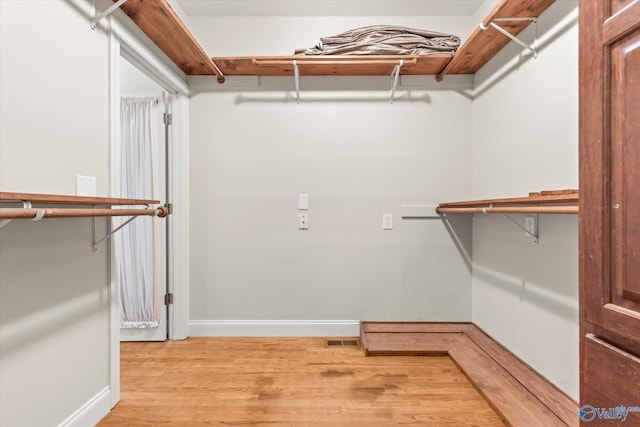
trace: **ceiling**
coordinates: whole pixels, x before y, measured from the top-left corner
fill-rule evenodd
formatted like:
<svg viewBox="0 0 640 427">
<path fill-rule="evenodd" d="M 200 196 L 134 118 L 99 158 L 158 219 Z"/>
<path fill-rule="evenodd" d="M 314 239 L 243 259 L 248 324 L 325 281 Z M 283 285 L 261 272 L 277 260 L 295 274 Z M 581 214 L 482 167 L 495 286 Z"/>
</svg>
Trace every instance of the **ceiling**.
<svg viewBox="0 0 640 427">
<path fill-rule="evenodd" d="M 189 17 L 206 16 L 471 16 L 477 11 L 483 0 L 174 0 Z"/>
</svg>

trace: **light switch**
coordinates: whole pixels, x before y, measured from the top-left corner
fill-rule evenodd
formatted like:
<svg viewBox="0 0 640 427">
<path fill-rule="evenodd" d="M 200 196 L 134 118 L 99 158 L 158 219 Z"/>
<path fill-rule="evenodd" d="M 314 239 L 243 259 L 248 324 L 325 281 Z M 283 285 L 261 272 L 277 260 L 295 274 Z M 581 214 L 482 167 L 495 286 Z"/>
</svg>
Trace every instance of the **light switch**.
<svg viewBox="0 0 640 427">
<path fill-rule="evenodd" d="M 393 214 L 383 214 L 383 230 L 392 230 L 393 228 Z"/>
<path fill-rule="evenodd" d="M 96 197 L 96 177 L 89 176 L 85 176 L 77 175 L 76 178 L 76 196 L 83 196 Z"/>
<path fill-rule="evenodd" d="M 298 205 L 298 210 L 308 210 L 309 208 L 309 195 L 307 194 L 299 194 Z"/>
</svg>

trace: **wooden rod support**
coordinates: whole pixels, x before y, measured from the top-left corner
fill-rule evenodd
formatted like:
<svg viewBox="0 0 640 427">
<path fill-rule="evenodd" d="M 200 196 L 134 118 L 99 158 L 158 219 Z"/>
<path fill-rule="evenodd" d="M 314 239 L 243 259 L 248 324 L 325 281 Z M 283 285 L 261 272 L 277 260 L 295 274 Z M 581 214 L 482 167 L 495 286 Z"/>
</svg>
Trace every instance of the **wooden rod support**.
<svg viewBox="0 0 640 427">
<path fill-rule="evenodd" d="M 435 209 L 438 214 L 445 213 L 509 213 L 522 214 L 531 213 L 554 214 L 579 214 L 578 206 L 525 206 L 511 207 L 507 206 L 491 207 L 440 207 L 440 206 Z"/>
<path fill-rule="evenodd" d="M 134 209 L 78 208 L 47 208 L 43 209 L 33 208 L 6 208 L 0 209 L 0 219 L 33 219 L 38 217 L 43 218 L 64 218 L 87 217 L 105 217 L 128 216 L 156 216 L 161 218 L 166 217 L 168 213 L 168 209 L 163 206 L 154 208 Z"/>
</svg>

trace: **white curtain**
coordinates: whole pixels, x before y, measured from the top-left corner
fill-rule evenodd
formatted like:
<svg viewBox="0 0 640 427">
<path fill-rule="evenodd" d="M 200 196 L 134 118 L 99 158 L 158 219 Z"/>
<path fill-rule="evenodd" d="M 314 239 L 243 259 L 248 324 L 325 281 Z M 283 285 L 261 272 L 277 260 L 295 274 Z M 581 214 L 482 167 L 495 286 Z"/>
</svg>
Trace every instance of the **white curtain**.
<svg viewBox="0 0 640 427">
<path fill-rule="evenodd" d="M 154 222 L 152 218 L 143 216 L 136 219 L 122 229 L 122 237 L 117 248 L 121 291 L 121 328 L 154 328 L 159 324 L 154 295 L 155 270 L 154 265 Z M 121 174 L 120 195 L 125 198 L 154 199 L 158 192 L 157 173 L 159 164 L 158 141 L 158 100 L 154 98 L 121 98 L 121 157 L 120 162 Z"/>
</svg>

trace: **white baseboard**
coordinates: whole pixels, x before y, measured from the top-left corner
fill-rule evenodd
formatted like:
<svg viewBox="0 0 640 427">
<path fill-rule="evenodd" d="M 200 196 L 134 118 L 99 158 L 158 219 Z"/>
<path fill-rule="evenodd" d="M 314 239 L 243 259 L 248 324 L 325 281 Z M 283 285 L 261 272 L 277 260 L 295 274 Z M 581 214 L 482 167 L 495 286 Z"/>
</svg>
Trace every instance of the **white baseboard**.
<svg viewBox="0 0 640 427">
<path fill-rule="evenodd" d="M 66 419 L 57 426 L 60 427 L 85 427 L 94 426 L 103 418 L 108 414 L 111 408 L 110 401 L 110 387 L 105 387 Z"/>
<path fill-rule="evenodd" d="M 358 320 L 190 320 L 189 325 L 190 336 L 198 337 L 352 337 L 360 335 Z"/>
</svg>

